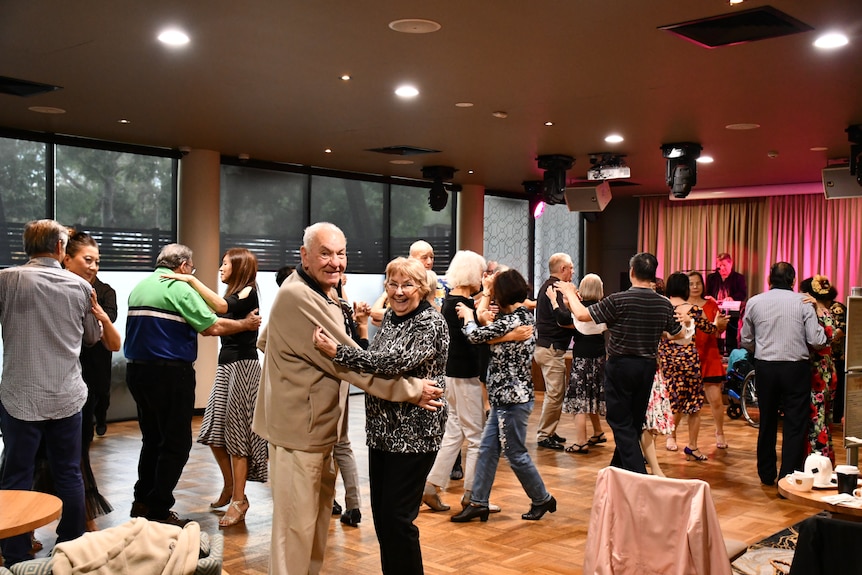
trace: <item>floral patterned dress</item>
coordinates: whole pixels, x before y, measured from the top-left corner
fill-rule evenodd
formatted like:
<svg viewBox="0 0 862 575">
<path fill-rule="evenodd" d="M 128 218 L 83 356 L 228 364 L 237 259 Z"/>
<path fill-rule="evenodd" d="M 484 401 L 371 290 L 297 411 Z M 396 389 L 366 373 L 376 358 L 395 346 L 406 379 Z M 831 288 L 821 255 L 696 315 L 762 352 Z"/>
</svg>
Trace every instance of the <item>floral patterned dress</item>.
<svg viewBox="0 0 862 575">
<path fill-rule="evenodd" d="M 700 411 L 704 401 L 704 393 L 701 375 L 700 361 L 694 341 L 681 345 L 670 340 L 663 339 L 659 345 L 658 353 L 659 365 L 663 379 L 666 385 L 673 413 L 693 414 Z M 716 329 L 715 325 L 705 319 L 702 308 L 692 305 L 688 313 L 694 320 L 696 329 L 708 333 L 714 333 Z"/>
<path fill-rule="evenodd" d="M 810 410 L 811 424 L 809 428 L 809 443 L 808 452 L 820 454 L 830 458 L 834 466 L 835 459 L 830 426 L 833 421 L 833 402 L 837 387 L 837 380 L 831 347 L 827 346 L 811 353 L 812 371 L 811 401 Z M 828 309 L 818 310 L 818 321 L 825 331 L 827 339 L 831 339 L 834 331 L 834 319 Z"/>
</svg>

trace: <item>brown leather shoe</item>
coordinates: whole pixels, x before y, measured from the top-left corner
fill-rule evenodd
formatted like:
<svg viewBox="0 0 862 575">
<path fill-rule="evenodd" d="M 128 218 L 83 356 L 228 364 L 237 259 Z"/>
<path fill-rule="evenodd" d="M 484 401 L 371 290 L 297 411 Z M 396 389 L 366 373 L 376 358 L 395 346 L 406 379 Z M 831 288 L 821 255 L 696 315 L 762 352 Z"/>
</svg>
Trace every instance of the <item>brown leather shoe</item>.
<svg viewBox="0 0 862 575">
<path fill-rule="evenodd" d="M 169 511 L 168 516 L 161 518 L 147 517 L 148 520 L 166 524 L 174 525 L 182 528 L 192 520 L 188 519 L 183 519 L 178 517 L 174 511 Z"/>
</svg>

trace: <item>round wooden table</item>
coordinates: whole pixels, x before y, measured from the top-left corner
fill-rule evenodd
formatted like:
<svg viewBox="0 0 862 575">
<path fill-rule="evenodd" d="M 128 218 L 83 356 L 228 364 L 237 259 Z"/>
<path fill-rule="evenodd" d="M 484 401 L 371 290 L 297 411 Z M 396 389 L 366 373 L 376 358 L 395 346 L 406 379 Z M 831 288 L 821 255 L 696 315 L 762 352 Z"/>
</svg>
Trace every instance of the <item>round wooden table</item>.
<svg viewBox="0 0 862 575">
<path fill-rule="evenodd" d="M 55 520 L 61 515 L 62 503 L 57 496 L 34 491 L 0 490 L 0 539 L 6 538 L 30 532 Z"/>
<path fill-rule="evenodd" d="M 833 496 L 838 494 L 837 487 L 826 489 L 813 489 L 809 491 L 802 491 L 793 489 L 790 485 L 786 478 L 781 478 L 778 482 L 778 492 L 788 500 L 804 504 L 823 510 L 827 510 L 835 514 L 849 516 L 862 517 L 862 508 L 831 504 L 821 499 L 826 496 Z"/>
</svg>

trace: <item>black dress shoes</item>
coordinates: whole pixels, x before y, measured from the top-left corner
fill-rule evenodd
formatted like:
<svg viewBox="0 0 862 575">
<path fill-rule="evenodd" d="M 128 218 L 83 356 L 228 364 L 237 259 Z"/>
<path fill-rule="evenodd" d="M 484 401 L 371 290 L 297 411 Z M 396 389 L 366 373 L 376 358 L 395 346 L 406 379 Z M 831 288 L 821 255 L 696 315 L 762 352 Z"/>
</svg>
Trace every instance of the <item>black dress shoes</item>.
<svg viewBox="0 0 862 575">
<path fill-rule="evenodd" d="M 540 520 L 546 512 L 554 513 L 557 508 L 557 503 L 554 497 L 552 495 L 549 500 L 539 505 L 531 504 L 530 511 L 522 515 L 522 519 L 527 520 Z"/>
<path fill-rule="evenodd" d="M 479 506 L 471 504 L 464 508 L 461 512 L 455 515 L 450 518 L 452 522 L 468 522 L 477 517 L 483 522 L 487 522 L 489 515 L 489 508 L 486 506 Z"/>
<path fill-rule="evenodd" d="M 342 508 L 340 504 L 336 501 L 335 500 L 333 501 L 332 514 L 334 516 L 338 516 L 342 514 Z"/>
<path fill-rule="evenodd" d="M 564 445 L 556 441 L 550 437 L 548 437 L 538 442 L 538 446 L 549 449 L 558 450 L 564 450 Z"/>
<path fill-rule="evenodd" d="M 357 508 L 347 510 L 341 515 L 340 520 L 343 524 L 354 527 L 357 527 L 361 520 L 361 511 Z"/>
<path fill-rule="evenodd" d="M 550 438 L 559 443 L 564 443 L 566 442 L 566 438 L 562 437 L 555 433 L 550 437 Z"/>
<path fill-rule="evenodd" d="M 131 508 L 130 515 L 132 517 L 146 517 L 149 513 L 149 507 L 145 503 L 134 501 Z"/>
</svg>

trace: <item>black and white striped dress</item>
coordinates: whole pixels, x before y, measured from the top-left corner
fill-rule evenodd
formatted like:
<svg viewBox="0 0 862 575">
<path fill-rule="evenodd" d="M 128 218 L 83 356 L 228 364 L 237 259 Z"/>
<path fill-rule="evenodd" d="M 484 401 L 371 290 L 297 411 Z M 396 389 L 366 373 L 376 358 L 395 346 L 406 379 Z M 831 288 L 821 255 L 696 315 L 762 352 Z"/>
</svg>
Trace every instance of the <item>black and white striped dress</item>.
<svg viewBox="0 0 862 575">
<path fill-rule="evenodd" d="M 216 447 L 225 447 L 230 455 L 248 458 L 248 480 L 262 482 L 267 481 L 267 442 L 251 430 L 252 419 L 258 391 L 261 370 L 256 348 L 257 330 L 242 332 L 221 338 L 222 346 L 219 356 L 219 363 L 197 442 Z M 231 319 L 242 319 L 253 310 L 259 307 L 257 291 L 253 289 L 247 297 L 241 299 L 235 294 L 224 297 L 228 304 L 228 312 L 222 316 Z"/>
</svg>

